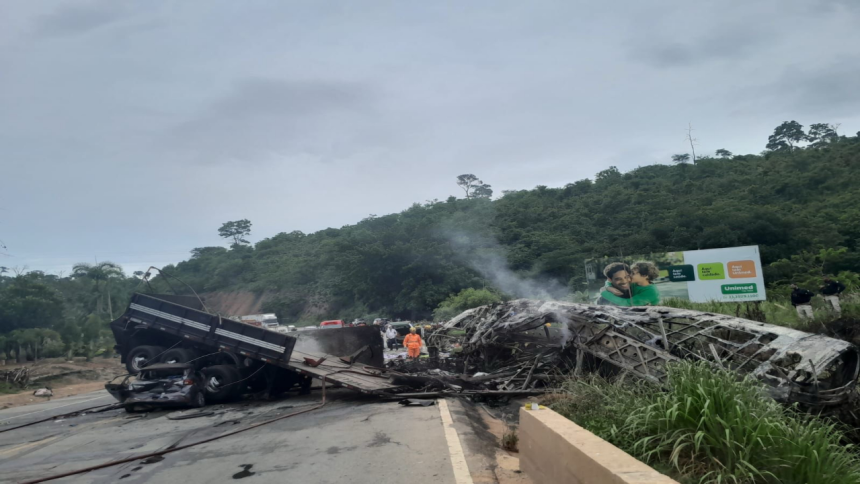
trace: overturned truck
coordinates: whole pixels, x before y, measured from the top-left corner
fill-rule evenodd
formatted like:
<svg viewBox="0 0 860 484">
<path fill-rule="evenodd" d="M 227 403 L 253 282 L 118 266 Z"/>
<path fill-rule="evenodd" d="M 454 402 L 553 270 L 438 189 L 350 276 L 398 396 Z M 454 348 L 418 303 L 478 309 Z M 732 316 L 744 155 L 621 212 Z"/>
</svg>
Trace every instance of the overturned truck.
<svg viewBox="0 0 860 484">
<path fill-rule="evenodd" d="M 455 329 L 466 333 L 461 352 L 468 358 L 487 358 L 493 355 L 487 348 L 507 349 L 524 341 L 533 348 L 517 371 L 510 367 L 497 370 L 521 373 L 529 372 L 522 388 L 539 383 L 534 374 L 548 373 L 544 369 L 578 369 L 592 365 L 603 370 L 625 371 L 640 378 L 661 384 L 666 382 L 666 364 L 683 359 L 704 361 L 716 367 L 753 375 L 765 384 L 776 401 L 819 407 L 836 406 L 847 402 L 854 392 L 860 366 L 860 355 L 857 348 L 846 341 L 725 315 L 664 307 L 619 307 L 521 299 L 502 304 L 481 307 L 466 311 L 443 326 L 436 340 Z M 547 331 L 543 344 L 540 337 L 541 331 Z M 551 323 L 554 331 L 551 335 L 547 323 Z"/>
<path fill-rule="evenodd" d="M 285 334 L 245 324 L 208 312 L 197 297 L 150 294 L 134 294 L 126 311 L 109 325 L 116 342 L 115 348 L 131 375 L 158 364 L 174 365 L 191 364 L 202 375 L 205 402 L 226 401 L 247 393 L 259 393 L 274 396 L 293 389 L 308 393 L 313 378 L 364 393 L 386 394 L 399 388 L 377 369 L 383 364 L 382 343 L 378 329 L 370 327 L 346 328 L 336 331 L 314 331 Z M 109 384 L 108 389 L 118 390 Z"/>
</svg>

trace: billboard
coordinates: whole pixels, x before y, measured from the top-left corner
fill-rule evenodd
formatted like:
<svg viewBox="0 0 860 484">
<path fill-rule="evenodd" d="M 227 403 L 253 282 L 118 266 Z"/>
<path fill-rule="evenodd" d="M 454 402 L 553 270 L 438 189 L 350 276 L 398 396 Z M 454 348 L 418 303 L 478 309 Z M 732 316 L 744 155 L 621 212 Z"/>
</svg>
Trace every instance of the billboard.
<svg viewBox="0 0 860 484">
<path fill-rule="evenodd" d="M 736 302 L 765 300 L 766 296 L 758 246 L 739 247 L 658 253 L 638 256 L 610 257 L 586 260 L 585 265 L 587 288 L 591 300 L 600 304 L 610 304 L 624 306 L 659 305 L 661 301 L 670 298 L 686 299 L 695 302 L 719 301 Z"/>
</svg>

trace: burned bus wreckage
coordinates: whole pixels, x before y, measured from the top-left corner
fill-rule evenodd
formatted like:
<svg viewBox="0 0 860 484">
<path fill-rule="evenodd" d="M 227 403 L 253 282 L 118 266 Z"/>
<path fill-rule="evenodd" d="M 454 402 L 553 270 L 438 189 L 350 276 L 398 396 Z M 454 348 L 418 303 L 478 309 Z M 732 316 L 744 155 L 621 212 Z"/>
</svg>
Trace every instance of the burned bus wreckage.
<svg viewBox="0 0 860 484">
<path fill-rule="evenodd" d="M 815 407 L 837 406 L 847 402 L 854 392 L 860 366 L 859 350 L 847 341 L 725 315 L 664 307 L 619 307 L 521 299 L 467 310 L 427 337 L 427 345 L 440 351 L 458 347 L 460 365 L 439 365 L 460 370 L 463 374 L 454 378 L 437 374 L 434 379 L 448 385 L 440 392 L 453 393 L 452 386 L 474 387 L 478 385 L 494 391 L 516 393 L 557 386 L 564 377 L 572 372 L 596 371 L 627 374 L 659 384 L 666 384 L 666 365 L 679 360 L 705 361 L 714 366 L 752 375 L 764 383 L 775 401 Z"/>
<path fill-rule="evenodd" d="M 304 332 L 298 336 L 271 331 L 221 317 L 208 311 L 201 301 L 181 296 L 135 294 L 126 312 L 110 325 L 117 342 L 116 349 L 132 376 L 155 364 L 192 364 L 202 380 L 204 396 L 196 405 L 227 400 L 251 393 L 273 396 L 291 390 L 310 391 L 312 380 L 382 397 L 411 398 L 453 396 L 498 397 L 541 394 L 559 387 L 566 378 L 583 372 L 624 373 L 659 384 L 666 384 L 666 365 L 678 360 L 696 360 L 759 378 L 777 401 L 815 407 L 835 407 L 850 401 L 860 369 L 860 356 L 856 347 L 846 341 L 724 315 L 663 307 L 637 307 L 629 308 L 522 299 L 468 310 L 434 330 L 424 331 L 429 358 L 384 360 L 382 338 L 375 326 Z"/>
</svg>

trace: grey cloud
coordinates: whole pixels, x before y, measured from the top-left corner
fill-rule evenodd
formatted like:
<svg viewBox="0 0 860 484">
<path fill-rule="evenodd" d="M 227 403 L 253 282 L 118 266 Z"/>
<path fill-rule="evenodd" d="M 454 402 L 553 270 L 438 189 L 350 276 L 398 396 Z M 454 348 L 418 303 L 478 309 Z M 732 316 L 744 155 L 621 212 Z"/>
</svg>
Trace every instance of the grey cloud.
<svg viewBox="0 0 860 484">
<path fill-rule="evenodd" d="M 540 1 L 424 2 L 303 2 L 296 0 L 185 0 L 178 2 L 107 0 L 4 1 L 0 40 L 0 160 L 8 182 L 0 193 L 0 235 L 14 257 L 36 269 L 84 260 L 178 261 L 191 247 L 220 244 L 215 228 L 228 219 L 251 218 L 257 239 L 294 228 L 308 232 L 406 208 L 415 201 L 459 195 L 454 176 L 474 172 L 498 190 L 564 185 L 615 165 L 624 171 L 687 150 L 683 130 L 692 122 L 704 153 L 723 147 L 738 153 L 761 151 L 773 127 L 784 120 L 842 123 L 842 132 L 856 132 L 860 118 L 856 91 L 859 0 L 724 0 L 720 3 L 670 0 L 599 2 Z M 62 193 L 61 203 L 44 193 Z"/>
<path fill-rule="evenodd" d="M 229 93 L 205 107 L 190 119 L 171 129 L 167 137 L 170 146 L 181 152 L 192 152 L 198 160 L 207 162 L 291 154 L 313 154 L 325 157 L 343 149 L 343 145 L 350 142 L 362 123 L 368 126 L 375 96 L 374 90 L 361 83 L 270 79 L 247 79 L 235 83 Z"/>
<path fill-rule="evenodd" d="M 100 0 L 68 4 L 60 7 L 48 14 L 43 15 L 36 20 L 33 27 L 33 32 L 38 35 L 49 37 L 81 34 L 101 27 L 114 22 L 121 18 L 124 11 L 121 2 L 112 0 Z"/>
<path fill-rule="evenodd" d="M 782 109 L 788 113 L 804 114 L 836 117 L 856 115 L 860 108 L 860 56 L 842 58 L 832 63 L 823 66 L 811 65 L 794 66 L 786 69 L 776 82 L 754 89 L 750 97 L 758 99 L 767 104 L 769 109 Z M 828 118 L 810 122 L 832 122 Z"/>
<path fill-rule="evenodd" d="M 674 36 L 673 40 L 661 40 L 649 45 L 648 39 L 642 38 L 635 41 L 631 53 L 632 58 L 660 68 L 673 67 L 685 67 L 717 60 L 741 58 L 752 54 L 754 49 L 763 41 L 763 34 L 759 31 L 748 30 L 744 27 L 737 26 L 732 28 L 697 34 L 697 38 L 687 40 L 679 39 L 680 35 Z"/>
</svg>

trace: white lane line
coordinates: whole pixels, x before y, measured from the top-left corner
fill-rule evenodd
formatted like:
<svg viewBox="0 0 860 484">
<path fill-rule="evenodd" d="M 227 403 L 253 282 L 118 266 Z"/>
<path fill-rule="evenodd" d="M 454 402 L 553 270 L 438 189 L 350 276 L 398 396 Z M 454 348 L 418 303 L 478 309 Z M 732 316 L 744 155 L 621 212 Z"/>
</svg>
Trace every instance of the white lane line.
<svg viewBox="0 0 860 484">
<path fill-rule="evenodd" d="M 52 407 L 45 409 L 16 416 L 8 418 L 0 423 L 0 424 L 4 424 L 9 421 L 19 418 L 44 412 L 57 409 L 89 402 L 92 401 L 109 397 L 112 395 L 103 395 L 105 396 L 98 397 L 88 400 L 77 402 L 71 403 L 64 405 L 56 407 Z"/>
<path fill-rule="evenodd" d="M 448 408 L 447 402 L 443 399 L 439 399 L 437 402 L 442 420 L 444 433 L 446 438 L 456 484 L 473 484 L 471 476 L 460 441 Z"/>
</svg>

